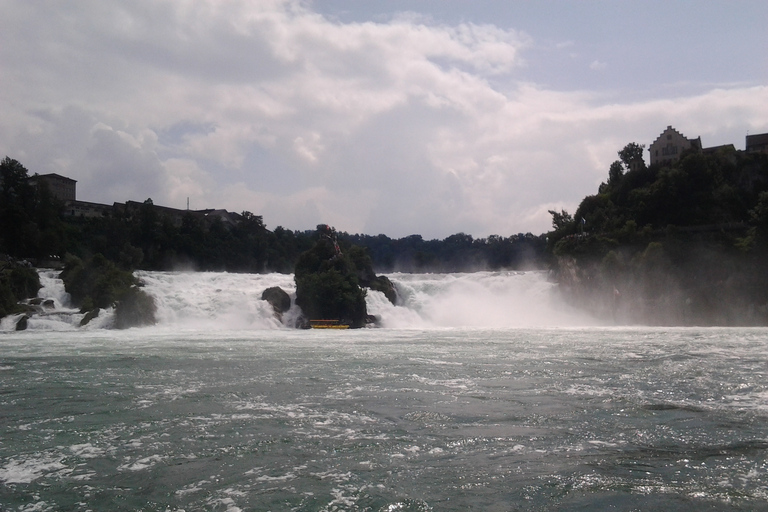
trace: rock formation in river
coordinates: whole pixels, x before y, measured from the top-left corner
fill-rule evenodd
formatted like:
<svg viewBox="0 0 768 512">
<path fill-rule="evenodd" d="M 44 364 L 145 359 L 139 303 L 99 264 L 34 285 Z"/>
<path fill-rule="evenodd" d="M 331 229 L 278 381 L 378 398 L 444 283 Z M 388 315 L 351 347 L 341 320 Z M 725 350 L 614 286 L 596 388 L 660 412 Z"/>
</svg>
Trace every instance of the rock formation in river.
<svg viewBox="0 0 768 512">
<path fill-rule="evenodd" d="M 265 289 L 260 299 L 267 301 L 272 307 L 276 317 L 282 321 L 282 314 L 288 311 L 291 306 L 291 299 L 287 292 L 286 292 L 281 288 L 276 286 Z"/>
<path fill-rule="evenodd" d="M 156 324 L 156 307 L 152 298 L 139 288 L 139 282 L 130 271 L 121 269 L 101 255 L 97 254 L 86 262 L 74 257 L 69 258 L 61 277 L 74 303 L 80 307 L 83 312 L 89 312 L 96 309 L 115 306 L 115 327 L 119 329 Z"/>
<path fill-rule="evenodd" d="M 357 275 L 357 270 L 351 258 L 342 252 L 337 242 L 335 229 L 321 224 L 318 228 L 318 239 L 311 249 L 301 254 L 295 268 L 296 302 L 308 319 L 316 319 L 337 320 L 354 328 L 363 327 L 368 320 L 365 298 L 366 293 L 360 286 Z"/>
</svg>

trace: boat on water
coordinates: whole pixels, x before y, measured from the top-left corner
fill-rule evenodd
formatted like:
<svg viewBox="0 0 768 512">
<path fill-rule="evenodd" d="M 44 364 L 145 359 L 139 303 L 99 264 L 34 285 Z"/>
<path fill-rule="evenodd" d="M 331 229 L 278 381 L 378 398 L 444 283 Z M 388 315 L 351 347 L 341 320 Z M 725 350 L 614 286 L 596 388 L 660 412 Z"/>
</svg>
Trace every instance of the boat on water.
<svg viewBox="0 0 768 512">
<path fill-rule="evenodd" d="M 318 319 L 314 320 L 310 320 L 310 328 L 315 329 L 347 329 L 350 327 L 349 324 L 342 323 L 338 320 L 333 320 Z"/>
</svg>

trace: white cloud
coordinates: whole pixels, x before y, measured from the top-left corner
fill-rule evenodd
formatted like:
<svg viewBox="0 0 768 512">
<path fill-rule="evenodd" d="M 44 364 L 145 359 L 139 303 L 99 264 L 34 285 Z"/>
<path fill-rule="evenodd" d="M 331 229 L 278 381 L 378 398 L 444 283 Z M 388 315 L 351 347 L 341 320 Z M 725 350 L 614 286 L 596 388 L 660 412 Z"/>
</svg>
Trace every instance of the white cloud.
<svg viewBox="0 0 768 512">
<path fill-rule="evenodd" d="M 325 19 L 299 2 L 137 1 L 126 3 L 99 0 L 41 11 L 20 3 L 0 21 L 1 98 L 0 151 L 23 162 L 32 172 L 57 172 L 77 179 L 79 198 L 104 202 L 152 199 L 157 203 L 183 208 L 188 196 L 193 208 L 218 207 L 261 214 L 268 225 L 304 230 L 324 221 L 344 230 L 402 236 L 413 233 L 442 237 L 460 230 L 478 236 L 549 230 L 548 209 L 573 208 L 584 195 L 594 193 L 619 149 L 630 140 L 648 144 L 668 123 L 712 143 L 740 142 L 745 131 L 768 131 L 768 87 L 732 86 L 688 97 L 629 102 L 584 91 L 557 91 L 515 79 L 531 41 L 525 34 L 485 24 L 442 25 L 417 16 L 401 16 L 382 23 L 342 23 Z M 595 60 L 590 67 L 604 70 L 605 64 Z"/>
<path fill-rule="evenodd" d="M 601 71 L 606 69 L 607 67 L 607 63 L 597 60 L 595 60 L 590 63 L 589 68 L 594 71 Z"/>
</svg>

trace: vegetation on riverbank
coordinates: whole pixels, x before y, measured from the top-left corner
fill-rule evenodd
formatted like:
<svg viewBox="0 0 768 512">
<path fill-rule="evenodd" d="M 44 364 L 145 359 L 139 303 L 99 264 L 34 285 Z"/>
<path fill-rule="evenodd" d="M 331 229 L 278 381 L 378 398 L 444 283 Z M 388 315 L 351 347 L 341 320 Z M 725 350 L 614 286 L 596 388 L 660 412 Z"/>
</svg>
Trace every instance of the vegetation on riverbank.
<svg viewBox="0 0 768 512">
<path fill-rule="evenodd" d="M 553 273 L 567 299 L 596 315 L 622 323 L 643 323 L 677 325 L 768 325 L 768 155 L 729 151 L 704 154 L 691 151 L 670 164 L 647 167 L 637 158 L 620 160 L 611 165 L 608 181 L 600 186 L 597 194 L 584 198 L 573 216 L 564 211 L 552 212 L 554 230 L 548 234 L 549 249 L 553 255 Z M 634 144 L 619 152 L 620 157 L 629 148 L 642 146 Z"/>
</svg>

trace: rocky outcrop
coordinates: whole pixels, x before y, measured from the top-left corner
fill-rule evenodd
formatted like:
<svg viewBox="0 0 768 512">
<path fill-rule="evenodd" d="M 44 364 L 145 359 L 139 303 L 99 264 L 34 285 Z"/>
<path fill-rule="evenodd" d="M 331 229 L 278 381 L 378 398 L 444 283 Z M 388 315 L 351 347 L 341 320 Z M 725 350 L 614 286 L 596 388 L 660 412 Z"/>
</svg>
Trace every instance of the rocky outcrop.
<svg viewBox="0 0 768 512">
<path fill-rule="evenodd" d="M 0 260 L 0 318 L 7 315 L 20 313 L 25 311 L 29 307 L 19 303 L 25 299 L 35 297 L 41 286 L 37 272 L 28 262 L 10 259 Z"/>
<path fill-rule="evenodd" d="M 271 287 L 264 290 L 260 299 L 267 301 L 272 307 L 276 317 L 282 321 L 282 314 L 288 311 L 291 306 L 291 299 L 287 292 L 285 292 L 281 287 Z"/>
<path fill-rule="evenodd" d="M 28 325 L 29 316 L 25 314 L 26 315 L 22 315 L 20 319 L 16 322 L 15 329 L 17 331 L 22 331 L 27 329 Z"/>
<path fill-rule="evenodd" d="M 363 285 L 373 290 L 382 292 L 393 305 L 396 305 L 398 296 L 395 287 L 389 278 L 385 276 L 373 276 L 375 278 Z"/>
<path fill-rule="evenodd" d="M 350 250 L 350 254 L 356 269 L 356 274 L 359 285 L 377 291 L 382 292 L 394 306 L 397 302 L 397 292 L 392 282 L 385 276 L 377 276 L 373 270 L 372 261 L 364 249 L 358 247 L 354 247 Z"/>
<path fill-rule="evenodd" d="M 156 306 L 153 298 L 137 287 L 134 286 L 128 289 L 121 297 L 115 309 L 115 328 L 122 329 L 151 325 L 156 324 Z"/>
<path fill-rule="evenodd" d="M 349 254 L 340 249 L 334 229 L 321 224 L 318 228 L 318 240 L 312 248 L 301 255 L 295 266 L 296 302 L 308 320 L 334 320 L 354 328 L 365 327 L 368 318 L 364 291 L 359 285 L 356 266 Z"/>
<path fill-rule="evenodd" d="M 87 312 L 80 321 L 79 326 L 82 327 L 86 325 L 99 316 L 100 312 L 100 309 L 96 308 Z"/>
</svg>

